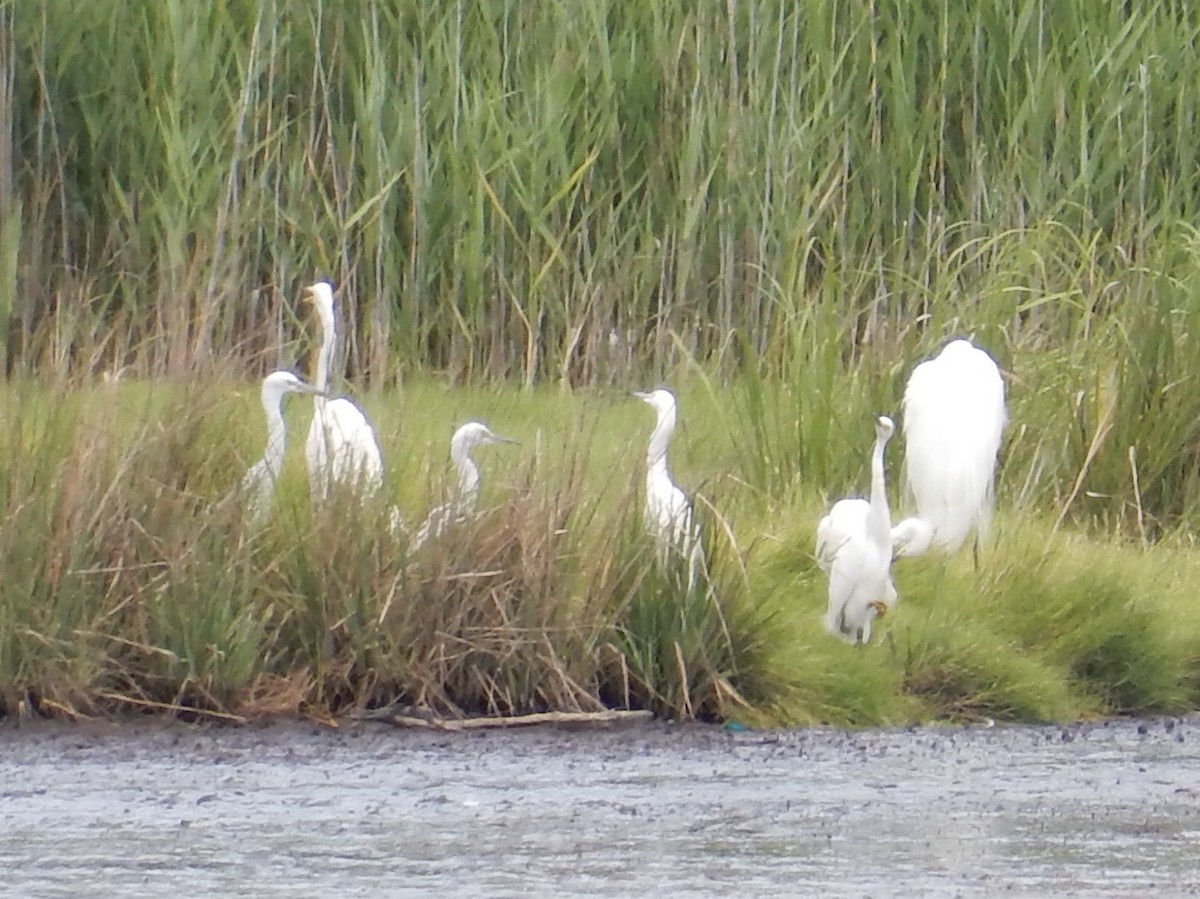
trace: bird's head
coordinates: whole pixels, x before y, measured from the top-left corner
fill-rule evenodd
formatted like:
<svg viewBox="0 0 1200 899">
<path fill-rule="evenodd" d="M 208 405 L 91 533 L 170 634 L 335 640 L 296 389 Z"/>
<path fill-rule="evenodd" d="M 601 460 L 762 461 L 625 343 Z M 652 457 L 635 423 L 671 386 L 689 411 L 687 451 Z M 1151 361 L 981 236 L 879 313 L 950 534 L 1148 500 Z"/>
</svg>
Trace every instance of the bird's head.
<svg viewBox="0 0 1200 899">
<path fill-rule="evenodd" d="M 484 423 L 473 421 L 460 426 L 455 432 L 451 440 L 452 451 L 469 452 L 477 446 L 492 444 L 517 444 L 517 440 L 499 435 L 490 430 Z"/>
<path fill-rule="evenodd" d="M 933 537 L 933 531 L 930 525 L 924 520 L 914 516 L 903 520 L 892 529 L 891 535 L 894 557 L 910 557 L 920 555 L 930 547 Z"/>
<path fill-rule="evenodd" d="M 332 317 L 334 306 L 334 291 L 333 286 L 328 280 L 321 280 L 305 288 L 305 295 L 311 298 L 319 311 L 323 314 L 327 311 Z"/>
<path fill-rule="evenodd" d="M 324 395 L 324 393 L 287 370 L 280 370 L 271 373 L 265 377 L 262 383 L 262 395 L 265 402 L 269 397 L 278 399 L 289 393 L 295 393 L 315 395 Z"/>
<path fill-rule="evenodd" d="M 676 398 L 670 390 L 665 388 L 660 388 L 647 392 L 636 391 L 633 395 L 649 405 L 661 414 L 667 412 L 674 411 L 676 404 Z"/>
<path fill-rule="evenodd" d="M 971 358 L 978 352 L 982 352 L 975 347 L 969 338 L 956 338 L 945 345 L 939 354 L 939 357 L 946 360 L 967 359 Z"/>
<path fill-rule="evenodd" d="M 877 419 L 876 426 L 877 438 L 882 441 L 886 441 L 890 439 L 894 433 L 895 427 L 894 422 L 888 416 L 881 416 Z"/>
</svg>

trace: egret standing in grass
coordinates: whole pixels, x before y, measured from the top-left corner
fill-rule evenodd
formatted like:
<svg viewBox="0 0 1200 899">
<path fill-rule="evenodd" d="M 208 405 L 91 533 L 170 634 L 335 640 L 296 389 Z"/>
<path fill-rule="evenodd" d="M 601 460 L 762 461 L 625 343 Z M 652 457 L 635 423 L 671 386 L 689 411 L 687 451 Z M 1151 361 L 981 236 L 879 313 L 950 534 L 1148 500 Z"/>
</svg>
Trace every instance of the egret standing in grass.
<svg viewBox="0 0 1200 899">
<path fill-rule="evenodd" d="M 362 411 L 348 399 L 326 397 L 335 352 L 336 326 L 333 290 L 329 282 L 321 281 L 306 289 L 316 307 L 321 327 L 321 341 L 317 359 L 314 386 L 318 392 L 315 402 L 315 412 L 307 437 L 305 451 L 311 492 L 314 503 L 324 503 L 333 484 L 348 484 L 365 496 L 372 495 L 382 487 L 383 477 L 382 461 L 375 433 Z"/>
<path fill-rule="evenodd" d="M 1003 381 L 996 363 L 988 354 L 963 338 L 950 342 L 937 357 L 917 365 L 908 382 L 903 403 L 906 483 L 916 505 L 916 515 L 900 522 L 891 533 L 896 556 L 915 556 L 934 545 L 952 553 L 958 549 L 972 531 L 985 537 L 991 518 L 994 499 L 994 474 L 1002 433 L 1007 419 Z"/>
<path fill-rule="evenodd" d="M 837 502 L 819 524 L 817 534 L 817 557 L 819 566 L 829 574 L 829 601 L 825 624 L 829 632 L 853 644 L 865 644 L 870 641 L 872 620 L 883 615 L 896 603 L 897 595 L 889 573 L 892 557 L 890 513 L 886 493 L 884 466 L 885 448 L 894 431 L 894 424 L 890 418 L 881 415 L 876 421 L 876 438 L 871 458 L 871 500 L 844 499 Z"/>
<path fill-rule="evenodd" d="M 275 371 L 264 378 L 261 388 L 261 400 L 267 423 L 267 437 L 266 448 L 262 459 L 250 468 L 242 478 L 242 489 L 245 494 L 250 521 L 254 524 L 261 524 L 269 512 L 274 493 L 275 483 L 282 468 L 286 442 L 286 427 L 282 412 L 282 403 L 285 395 L 291 393 L 316 394 L 318 390 L 288 371 Z"/>
<path fill-rule="evenodd" d="M 667 450 L 676 426 L 677 408 L 676 398 L 670 390 L 661 388 L 650 392 L 635 392 L 634 395 L 652 407 L 658 416 L 647 449 L 647 472 L 644 514 L 647 529 L 658 544 L 660 560 L 664 564 L 671 554 L 675 553 L 687 560 L 689 589 L 694 585 L 697 573 L 703 569 L 704 558 L 700 530 L 694 518 L 692 506 L 683 492 L 672 480 L 667 463 Z"/>
<path fill-rule="evenodd" d="M 516 444 L 515 440 L 497 435 L 481 422 L 473 421 L 460 426 L 452 436 L 450 444 L 451 460 L 457 471 L 458 481 L 455 491 L 450 501 L 434 508 L 417 532 L 410 547 L 417 549 L 429 539 L 438 537 L 451 527 L 464 523 L 476 510 L 480 490 L 481 476 L 472 455 L 476 447 L 492 444 Z"/>
</svg>

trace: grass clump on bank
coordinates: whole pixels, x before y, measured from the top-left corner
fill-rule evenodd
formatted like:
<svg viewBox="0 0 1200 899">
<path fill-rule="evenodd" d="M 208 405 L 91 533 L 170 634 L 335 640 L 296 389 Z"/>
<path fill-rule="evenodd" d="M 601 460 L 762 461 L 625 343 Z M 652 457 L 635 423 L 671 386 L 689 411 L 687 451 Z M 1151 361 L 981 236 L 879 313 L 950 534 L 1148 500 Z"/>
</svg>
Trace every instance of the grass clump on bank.
<svg viewBox="0 0 1200 899">
<path fill-rule="evenodd" d="M 641 528 L 633 475 L 622 473 L 607 492 L 589 493 L 584 482 L 586 445 L 562 433 L 534 437 L 535 454 L 506 464 L 498 452 L 483 460 L 487 501 L 479 517 L 411 552 L 406 538 L 388 533 L 385 501 L 361 506 L 341 495 L 325 510 L 311 510 L 295 453 L 278 489 L 272 517 L 262 530 L 249 530 L 236 490 L 245 436 L 229 426 L 230 397 L 216 391 L 163 389 L 185 401 L 161 419 L 163 396 L 130 404 L 117 388 L 76 396 L 65 412 L 35 389 L 9 405 L 17 432 L 35 435 L 6 446 L 7 519 L 0 531 L 0 555 L 18 563 L 0 585 L 0 694 L 9 713 L 27 699 L 48 711 L 88 713 L 125 708 L 238 716 L 299 711 L 322 716 L 396 700 L 448 714 L 492 715 L 633 706 L 673 717 L 721 718 L 760 699 L 766 686 L 754 681 L 753 648 L 765 638 L 748 599 L 714 552 L 714 589 L 677 590 L 674 579 L 659 575 Z M 412 456 L 395 467 L 393 484 L 431 464 Z M 289 408 L 294 434 L 310 405 Z M 426 503 L 434 503 L 439 486 L 431 480 Z"/>
<path fill-rule="evenodd" d="M 901 599 L 868 648 L 850 648 L 822 632 L 826 584 L 812 557 L 812 532 L 824 501 L 803 487 L 779 504 L 737 477 L 697 478 L 697 472 L 719 470 L 739 435 L 709 438 L 729 412 L 704 406 L 702 384 L 684 398 L 687 415 L 672 458 L 680 481 L 701 487 L 714 589 L 683 590 L 681 572 L 659 570 L 640 522 L 641 449 L 650 424 L 632 399 L 460 391 L 449 402 L 440 388 L 422 385 L 372 403 L 389 472 L 385 497 L 363 509 L 341 496 L 324 515 L 311 510 L 296 439 L 267 525 L 248 531 L 235 488 L 262 435 L 236 413 L 254 406 L 214 384 L 84 388 L 59 399 L 32 384 L 9 387 L 1 469 L 6 511 L 0 526 L 0 695 L 7 713 L 32 700 L 48 715 L 143 710 L 242 718 L 296 712 L 322 717 L 396 701 L 457 716 L 634 706 L 669 716 L 762 723 L 897 724 L 929 720 L 1059 720 L 1107 714 L 1176 713 L 1195 708 L 1200 697 L 1200 617 L 1191 607 L 1185 552 L 1069 537 L 1034 515 L 1005 511 L 976 568 L 970 554 L 899 561 L 894 569 Z M 485 495 L 479 518 L 414 552 L 387 528 L 388 503 L 396 501 L 412 522 L 440 498 L 446 444 L 454 422 L 481 411 L 523 445 L 481 455 Z M 303 433 L 312 405 L 294 401 L 287 411 L 292 435 Z"/>
<path fill-rule="evenodd" d="M 980 551 L 978 569 L 967 552 L 949 559 L 935 556 L 898 560 L 893 568 L 901 603 L 881 622 L 875 646 L 865 653 L 822 638 L 816 620 L 821 610 L 812 598 L 802 629 L 812 634 L 811 641 L 791 648 L 804 672 L 805 705 L 821 713 L 808 719 L 850 724 L 943 720 L 1057 721 L 1116 714 L 1180 714 L 1196 708 L 1195 668 L 1200 629 L 1189 591 L 1167 583 L 1157 553 L 1114 543 L 1093 543 L 1053 533 L 1051 527 L 1037 518 L 1006 516 L 994 544 Z M 795 562 L 771 558 L 761 564 L 761 585 L 778 596 L 787 591 Z"/>
</svg>

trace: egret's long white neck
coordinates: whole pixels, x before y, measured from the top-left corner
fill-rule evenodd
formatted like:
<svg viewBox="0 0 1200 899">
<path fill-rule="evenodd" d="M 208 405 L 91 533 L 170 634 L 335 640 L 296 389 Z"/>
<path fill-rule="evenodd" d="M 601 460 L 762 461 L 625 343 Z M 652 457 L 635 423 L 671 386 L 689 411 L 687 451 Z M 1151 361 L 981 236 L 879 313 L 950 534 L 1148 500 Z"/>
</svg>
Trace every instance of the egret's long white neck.
<svg viewBox="0 0 1200 899">
<path fill-rule="evenodd" d="M 261 398 L 267 421 L 267 438 L 266 449 L 262 460 L 272 478 L 278 477 L 282 468 L 285 452 L 286 428 L 282 412 L 282 393 L 265 393 Z"/>
<path fill-rule="evenodd" d="M 316 389 L 323 392 L 328 390 L 328 384 L 335 353 L 336 337 L 336 319 L 333 311 L 332 304 L 327 304 L 318 298 L 315 303 L 318 313 L 321 329 L 321 342 L 318 354 L 314 384 Z M 324 398 L 319 395 L 315 398 L 318 404 L 324 404 Z"/>
<path fill-rule="evenodd" d="M 457 469 L 459 481 L 456 499 L 462 505 L 473 507 L 477 502 L 480 484 L 480 474 L 471 456 L 469 447 L 452 441 L 451 452 L 451 459 Z"/>
<path fill-rule="evenodd" d="M 884 455 L 888 437 L 878 435 L 872 452 L 871 469 L 870 527 L 877 537 L 890 546 L 890 513 L 886 491 Z"/>
<path fill-rule="evenodd" d="M 651 435 L 647 452 L 647 467 L 648 479 L 667 472 L 667 450 L 676 425 L 676 410 L 672 407 L 658 410 L 656 425 Z"/>
</svg>

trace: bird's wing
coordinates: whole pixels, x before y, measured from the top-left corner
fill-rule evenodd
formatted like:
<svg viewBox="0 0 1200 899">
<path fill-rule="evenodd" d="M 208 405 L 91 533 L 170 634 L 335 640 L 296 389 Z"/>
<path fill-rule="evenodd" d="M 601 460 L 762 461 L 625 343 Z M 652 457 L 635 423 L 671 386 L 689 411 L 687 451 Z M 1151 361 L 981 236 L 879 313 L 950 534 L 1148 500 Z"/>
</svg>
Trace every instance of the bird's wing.
<svg viewBox="0 0 1200 899">
<path fill-rule="evenodd" d="M 465 522 L 467 517 L 463 508 L 457 503 L 452 502 L 439 505 L 432 509 L 424 522 L 418 530 L 410 545 L 413 550 L 417 549 L 428 540 L 440 537 L 448 528 Z"/>
<path fill-rule="evenodd" d="M 871 507 L 865 499 L 845 499 L 836 503 L 818 525 L 816 553 L 819 566 L 826 572 L 830 571 L 835 560 L 857 542 L 866 541 L 866 521 Z"/>
<path fill-rule="evenodd" d="M 696 537 L 692 505 L 679 487 L 673 487 L 667 506 L 669 518 L 672 524 L 674 539 L 678 545 L 690 547 L 695 541 Z"/>
<path fill-rule="evenodd" d="M 684 493 L 671 482 L 664 480 L 656 483 L 649 488 L 646 497 L 646 512 L 647 526 L 658 539 L 680 546 L 690 539 L 689 535 L 693 528 L 691 504 Z"/>
<path fill-rule="evenodd" d="M 882 549 L 873 541 L 852 538 L 843 543 L 829 570 L 828 608 L 825 620 L 828 631 L 853 643 L 869 641 L 870 625 L 878 613 L 872 604 L 880 600 L 890 608 L 895 605 L 897 598 L 896 590 L 889 574 L 890 554 L 886 548 Z"/>
<path fill-rule="evenodd" d="M 991 515 L 993 475 L 1006 416 L 1003 383 L 992 357 L 964 341 L 954 341 L 938 357 L 916 366 L 907 385 L 904 401 L 905 463 L 908 488 L 916 503 L 918 515 L 931 527 L 936 543 L 951 551 L 959 548 L 973 527 L 985 531 Z"/>
<path fill-rule="evenodd" d="M 250 520 L 255 523 L 261 522 L 267 516 L 273 497 L 275 482 L 275 473 L 269 461 L 264 459 L 252 466 L 242 477 L 241 486 Z"/>
<path fill-rule="evenodd" d="M 869 605 L 872 600 L 886 599 L 886 587 L 881 583 L 877 552 L 870 541 L 851 537 L 842 544 L 829 570 L 828 608 L 825 621 L 828 631 L 856 643 L 860 633 L 869 633 L 869 624 L 875 612 Z"/>
<path fill-rule="evenodd" d="M 325 403 L 324 426 L 328 437 L 330 454 L 335 477 L 339 479 L 350 476 L 362 477 L 369 483 L 377 483 L 382 477 L 382 461 L 374 430 L 358 407 L 347 399 L 336 399 Z"/>
</svg>

